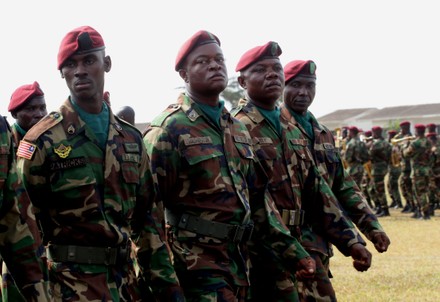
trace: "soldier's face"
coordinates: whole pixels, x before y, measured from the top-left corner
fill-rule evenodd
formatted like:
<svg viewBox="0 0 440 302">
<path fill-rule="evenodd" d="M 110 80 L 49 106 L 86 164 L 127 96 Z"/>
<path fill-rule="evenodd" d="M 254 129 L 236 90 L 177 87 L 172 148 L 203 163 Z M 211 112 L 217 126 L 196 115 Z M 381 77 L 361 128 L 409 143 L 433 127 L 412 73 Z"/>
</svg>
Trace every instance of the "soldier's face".
<svg viewBox="0 0 440 302">
<path fill-rule="evenodd" d="M 221 49 L 217 43 L 210 43 L 208 44 L 199 46 L 192 51 L 187 57 L 185 61 L 185 65 L 182 71 L 180 71 L 180 75 L 184 80 L 187 86 L 187 89 L 191 91 L 194 95 L 211 95 L 220 94 L 226 87 L 228 82 L 227 71 L 223 54 Z"/>
<path fill-rule="evenodd" d="M 284 103 L 291 109 L 296 112 L 301 114 L 305 114 L 312 103 L 315 96 L 316 90 L 316 79 L 299 75 L 287 83 L 284 90 Z"/>
<path fill-rule="evenodd" d="M 18 125 L 22 128 L 27 131 L 33 126 L 47 114 L 46 102 L 44 96 L 37 96 L 28 101 L 24 106 L 20 107 L 18 111 L 14 112 L 13 116 L 16 120 Z"/>
<path fill-rule="evenodd" d="M 247 68 L 240 76 L 238 80 L 242 88 L 246 90 L 247 94 L 251 100 L 261 107 L 271 109 L 279 98 L 281 97 L 284 87 L 284 75 L 283 68 L 278 58 L 271 58 L 269 59 L 261 60 Z"/>
</svg>

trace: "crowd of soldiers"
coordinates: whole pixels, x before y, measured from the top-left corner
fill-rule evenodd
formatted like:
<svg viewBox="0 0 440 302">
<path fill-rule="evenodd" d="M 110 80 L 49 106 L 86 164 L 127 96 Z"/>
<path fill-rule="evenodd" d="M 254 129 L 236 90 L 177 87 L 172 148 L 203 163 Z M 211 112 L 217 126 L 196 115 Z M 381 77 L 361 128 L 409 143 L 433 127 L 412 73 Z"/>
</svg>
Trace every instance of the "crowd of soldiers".
<svg viewBox="0 0 440 302">
<path fill-rule="evenodd" d="M 331 280 L 330 261 L 335 247 L 345 256 L 351 258 L 354 270 L 366 272 L 372 264 L 372 254 L 366 246 L 368 239 L 379 254 L 387 251 L 391 241 L 353 179 L 363 180 L 363 160 L 369 154 L 356 155 L 357 129 L 351 128 L 345 156 L 351 176 L 345 171 L 331 131 L 319 122 L 309 110 L 316 93 L 316 63 L 311 60 L 294 60 L 283 66 L 280 61 L 281 48 L 274 40 L 247 50 L 237 63 L 238 81 L 244 92 L 237 106 L 228 111 L 220 95 L 227 86 L 228 76 L 220 39 L 209 31 L 199 30 L 182 45 L 176 56 L 175 70 L 185 83 L 185 90 L 150 123 L 142 133 L 134 126 L 134 111 L 127 107 L 117 111 L 112 108 L 109 94 L 104 88 L 105 76 L 112 68 L 112 58 L 106 53 L 104 38 L 91 26 L 81 26 L 68 32 L 61 41 L 56 65 L 69 91 L 58 109 L 48 112 L 43 91 L 38 82 L 20 86 L 12 94 L 8 110 L 16 121 L 12 126 L 0 117 L 0 254 L 3 258 L 1 292 L 1 301 L 120 301 L 215 302 L 338 301 Z M 375 192 L 385 192 L 383 177 L 388 166 L 371 159 Z M 375 197 L 380 213 L 387 213 L 386 199 Z M 374 128 L 372 144 L 376 145 L 383 131 Z M 404 152 L 413 162 L 416 146 Z M 370 152 L 380 157 L 385 144 Z"/>
<path fill-rule="evenodd" d="M 411 121 L 403 121 L 399 124 L 400 130 L 391 129 L 387 130 L 375 125 L 371 130 L 364 131 L 356 126 L 343 127 L 335 130 L 335 138 L 341 153 L 347 173 L 351 175 L 363 192 L 370 206 L 375 212 L 378 217 L 390 216 L 389 208 L 401 209 L 401 213 L 412 213 L 412 218 L 429 220 L 435 214 L 435 210 L 439 208 L 440 192 L 440 156 L 437 124 L 414 124 L 415 136 L 411 132 Z"/>
</svg>

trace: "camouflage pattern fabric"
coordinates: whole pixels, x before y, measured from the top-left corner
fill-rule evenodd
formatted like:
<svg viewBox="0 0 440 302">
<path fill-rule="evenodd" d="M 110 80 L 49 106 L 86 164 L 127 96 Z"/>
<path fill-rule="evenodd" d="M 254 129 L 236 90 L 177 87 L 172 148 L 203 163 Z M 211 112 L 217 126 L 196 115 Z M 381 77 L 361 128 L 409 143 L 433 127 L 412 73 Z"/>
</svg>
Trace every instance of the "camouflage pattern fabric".
<svg viewBox="0 0 440 302">
<path fill-rule="evenodd" d="M 311 150 L 315 164 L 320 174 L 324 179 L 337 199 L 341 207 L 350 219 L 367 238 L 371 240 L 376 232 L 384 232 L 382 227 L 369 206 L 364 196 L 355 182 L 346 172 L 343 168 L 342 161 L 339 153 L 335 146 L 334 137 L 329 129 L 317 121 L 315 117 L 311 114 L 315 140 L 312 141 L 300 124 L 299 125 L 284 104 L 281 107 L 281 117 L 289 121 L 300 129 L 302 133 L 309 141 L 309 149 Z M 303 293 L 302 299 L 320 299 L 321 295 L 327 296 L 327 294 L 333 291 L 328 280 L 329 270 L 326 278 L 320 278 L 323 274 L 315 275 L 313 286 L 319 286 L 323 290 L 319 292 L 313 288 Z M 328 254 L 322 255 L 319 249 L 310 255 L 315 259 L 325 257 L 329 258 L 333 255 L 331 246 L 330 244 Z M 314 293 L 314 296 L 306 296 L 310 293 Z M 299 288 L 304 288 L 302 284 L 299 284 Z M 305 241 L 305 234 L 301 237 Z M 327 297 L 327 299 L 332 299 L 335 297 Z M 324 263 L 329 262 L 326 259 Z M 311 243 L 314 240 L 310 239 Z"/>
<path fill-rule="evenodd" d="M 267 178 L 261 179 L 262 171 L 254 154 L 251 137 L 245 126 L 223 109 L 220 119 L 220 127 L 211 122 L 196 103 L 184 94 L 180 94 L 176 104 L 171 105 L 151 123 L 144 138 L 151 161 L 153 175 L 160 197 L 168 211 L 179 216 L 186 213 L 208 220 L 235 225 L 255 223 L 252 245 L 261 246 L 284 259 L 286 265 L 293 268 L 298 260 L 309 256 L 299 243 L 284 225 L 266 189 Z M 209 293 L 217 292 L 221 289 L 228 288 L 238 292 L 243 287 L 249 287 L 249 251 L 246 242 L 235 243 L 230 240 L 219 239 L 173 226 L 168 237 L 169 243 L 173 252 L 176 270 L 185 292 L 186 297 L 203 297 Z"/>
<path fill-rule="evenodd" d="M 425 214 L 429 214 L 428 190 L 429 188 L 429 179 L 431 171 L 430 159 L 432 144 L 426 137 L 418 137 L 407 146 L 403 151 L 403 155 L 406 159 L 410 159 L 411 167 L 411 176 L 415 200 L 420 210 Z"/>
<path fill-rule="evenodd" d="M 37 225 L 35 220 L 34 211 L 28 195 L 18 174 L 16 164 L 16 160 L 13 151 L 13 144 L 11 134 L 11 129 L 4 118 L 0 116 L 0 252 L 4 262 L 10 269 L 10 273 L 7 278 L 13 278 L 16 284 L 14 298 L 18 301 L 50 301 L 51 297 L 48 292 L 48 281 L 47 271 L 41 257 L 43 251 Z M 12 280 L 4 280 L 7 282 L 12 282 Z"/>
<path fill-rule="evenodd" d="M 370 159 L 371 161 L 371 172 L 373 179 L 373 183 L 375 196 L 373 198 L 375 202 L 380 204 L 382 208 L 388 208 L 385 187 L 385 176 L 388 172 L 391 156 L 391 145 L 383 137 L 379 137 L 381 138 L 374 139 L 369 150 Z"/>
<path fill-rule="evenodd" d="M 134 127 L 110 114 L 108 137 L 105 150 L 100 149 L 95 133 L 83 122 L 68 98 L 57 112 L 50 113 L 29 131 L 20 143 L 18 165 L 22 173 L 32 201 L 39 211 L 38 217 L 42 230 L 44 244 L 49 245 L 68 245 L 92 247 L 126 247 L 132 239 L 137 247 L 137 258 L 142 277 L 147 280 L 157 297 L 167 301 L 182 301 L 182 295 L 163 236 L 163 231 L 157 226 L 161 223 L 153 218 L 161 219 L 159 204 L 156 212 L 155 197 L 148 157 L 143 143 L 141 133 Z M 74 261 L 56 262 L 48 259 L 51 286 L 56 301 L 139 301 L 141 293 L 137 285 L 137 277 L 131 261 L 124 259 L 114 265 L 78 263 Z"/>
<path fill-rule="evenodd" d="M 358 186 L 362 185 L 361 184 L 364 171 L 363 161 L 361 157 L 362 148 L 366 148 L 364 143 L 360 141 L 358 137 L 354 137 L 349 139 L 346 146 L 346 150 L 344 156 L 344 158 L 348 165 L 347 173 L 352 177 Z"/>
<path fill-rule="evenodd" d="M 232 110 L 232 114 L 245 124 L 254 140 L 255 152 L 269 179 L 268 188 L 279 211 L 305 209 L 305 223 L 301 226 L 302 238 L 301 243 L 309 253 L 317 250 L 328 256 L 329 241 L 334 244 L 348 257 L 348 247 L 355 243 L 366 244 L 343 215 L 338 203 L 328 185 L 316 170 L 311 152 L 307 147 L 308 142 L 299 129 L 288 120 L 280 118 L 282 133 L 280 138 L 277 132 L 252 103 L 243 98 L 238 102 L 238 107 Z M 251 275 L 251 289 L 252 301 L 294 301 L 298 299 L 295 285 L 294 270 L 289 270 L 285 268 L 279 258 L 271 257 L 269 253 L 258 251 L 258 253 L 251 253 L 252 264 Z M 294 231 L 291 235 L 298 236 Z"/>
<path fill-rule="evenodd" d="M 401 174 L 398 181 L 399 185 L 400 191 L 406 202 L 406 206 L 413 208 L 415 207 L 413 189 L 411 177 L 411 167 L 410 160 L 403 156 L 403 149 L 407 146 L 409 142 L 403 142 L 393 146 L 399 148 L 401 156 L 401 160 L 400 164 L 401 170 Z M 400 132 L 392 138 L 396 140 L 401 139 L 404 137 L 408 137 L 413 135 L 410 133 L 404 135 Z"/>
<path fill-rule="evenodd" d="M 439 203 L 440 199 L 440 141 L 436 141 L 438 142 L 432 147 L 431 152 L 430 160 L 432 172 L 430 176 L 429 193 L 429 200 L 431 207 L 431 216 L 434 212 L 433 211 L 435 207 Z"/>
</svg>

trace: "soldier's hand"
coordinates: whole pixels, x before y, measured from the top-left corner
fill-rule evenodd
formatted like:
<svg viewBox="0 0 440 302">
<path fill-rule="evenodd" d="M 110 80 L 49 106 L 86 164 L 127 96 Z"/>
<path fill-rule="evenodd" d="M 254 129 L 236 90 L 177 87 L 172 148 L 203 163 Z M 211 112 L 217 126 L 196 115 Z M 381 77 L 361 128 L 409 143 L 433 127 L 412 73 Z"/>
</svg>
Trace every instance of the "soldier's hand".
<svg viewBox="0 0 440 302">
<path fill-rule="evenodd" d="M 297 265 L 297 269 L 295 274 L 297 279 L 304 279 L 311 278 L 314 276 L 316 269 L 316 264 L 314 260 L 310 257 L 307 257 L 300 260 L 299 261 Z"/>
<path fill-rule="evenodd" d="M 355 244 L 351 246 L 350 254 L 353 260 L 353 265 L 356 270 L 361 272 L 366 271 L 368 270 L 371 265 L 372 255 L 366 248 L 366 247 L 359 243 Z"/>
<path fill-rule="evenodd" d="M 373 235 L 372 240 L 371 240 L 375 247 L 378 252 L 381 253 L 386 252 L 390 244 L 390 240 L 388 236 L 387 236 L 385 232 L 378 232 Z"/>
</svg>

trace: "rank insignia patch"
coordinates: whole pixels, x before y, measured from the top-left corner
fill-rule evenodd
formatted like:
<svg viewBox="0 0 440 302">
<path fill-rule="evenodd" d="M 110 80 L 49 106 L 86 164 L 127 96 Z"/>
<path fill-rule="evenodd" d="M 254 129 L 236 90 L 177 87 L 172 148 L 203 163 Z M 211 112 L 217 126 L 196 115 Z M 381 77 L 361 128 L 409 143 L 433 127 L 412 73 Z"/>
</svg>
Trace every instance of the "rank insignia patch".
<svg viewBox="0 0 440 302">
<path fill-rule="evenodd" d="M 62 144 L 56 148 L 54 148 L 54 152 L 61 158 L 67 158 L 69 155 L 72 149 L 72 147 L 70 146 L 66 146 Z"/>
</svg>

